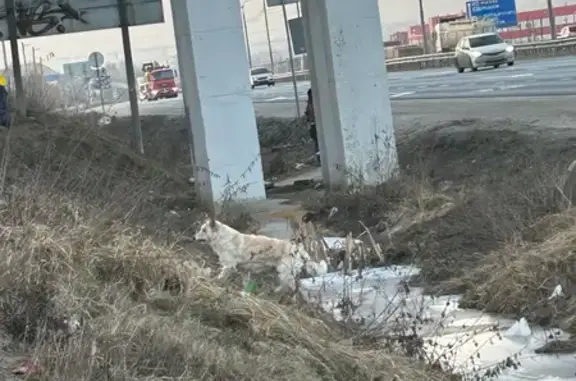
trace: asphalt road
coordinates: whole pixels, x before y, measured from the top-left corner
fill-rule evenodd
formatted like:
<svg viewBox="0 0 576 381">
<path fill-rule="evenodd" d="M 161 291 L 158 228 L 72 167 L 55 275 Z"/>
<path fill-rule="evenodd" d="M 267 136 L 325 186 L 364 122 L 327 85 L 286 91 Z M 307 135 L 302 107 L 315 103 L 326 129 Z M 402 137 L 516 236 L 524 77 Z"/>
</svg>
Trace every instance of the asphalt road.
<svg viewBox="0 0 576 381">
<path fill-rule="evenodd" d="M 518 97 L 532 97 L 576 95 L 576 57 L 557 58 L 516 62 L 515 66 L 496 69 L 487 69 L 460 74 L 451 69 L 437 69 L 407 72 L 395 72 L 388 75 L 391 99 L 395 101 L 416 100 L 433 100 L 471 98 Z M 295 99 L 291 83 L 279 83 L 275 87 L 254 89 L 252 93 L 255 104 L 270 103 L 293 103 Z M 183 114 L 182 98 L 140 103 L 140 114 L 145 115 L 170 115 L 175 116 Z M 113 105 L 109 111 L 119 116 L 129 115 L 130 110 L 128 102 Z M 310 85 L 307 81 L 298 82 L 298 91 L 302 101 L 306 99 L 306 92 Z M 286 110 L 288 106 L 283 106 L 279 109 Z"/>
<path fill-rule="evenodd" d="M 495 128 L 503 127 L 507 129 L 516 128 L 535 130 L 546 130 L 556 134 L 564 132 L 571 134 L 576 127 L 576 95 L 561 96 L 550 96 L 532 97 L 528 96 L 512 97 L 489 97 L 473 99 L 464 98 L 458 99 L 415 99 L 409 102 L 397 100 L 392 100 L 392 109 L 395 127 L 398 132 L 418 131 L 440 124 L 455 121 L 466 123 L 467 120 L 481 121 Z M 155 102 L 149 102 L 141 103 L 141 115 L 156 115 L 179 116 L 183 115 L 182 103 L 177 100 L 162 100 Z M 295 102 L 254 103 L 256 115 L 267 117 L 283 117 L 287 118 L 296 117 Z M 114 111 L 118 116 L 129 115 L 129 107 L 128 103 L 118 104 Z M 302 103 L 302 109 L 306 106 Z"/>
<path fill-rule="evenodd" d="M 388 74 L 390 93 L 391 99 L 403 100 L 414 99 L 489 98 L 487 97 L 539 96 L 576 94 L 576 57 L 561 57 L 548 59 L 519 61 L 512 67 L 502 66 L 498 69 L 488 68 L 473 72 L 467 71 L 461 74 L 454 69 L 448 68 L 403 72 L 393 72 Z M 273 88 L 258 88 L 253 91 L 253 96 L 256 102 L 285 102 L 295 100 L 292 83 L 279 83 Z M 310 85 L 306 80 L 298 84 L 299 96 L 305 97 L 306 92 Z"/>
</svg>

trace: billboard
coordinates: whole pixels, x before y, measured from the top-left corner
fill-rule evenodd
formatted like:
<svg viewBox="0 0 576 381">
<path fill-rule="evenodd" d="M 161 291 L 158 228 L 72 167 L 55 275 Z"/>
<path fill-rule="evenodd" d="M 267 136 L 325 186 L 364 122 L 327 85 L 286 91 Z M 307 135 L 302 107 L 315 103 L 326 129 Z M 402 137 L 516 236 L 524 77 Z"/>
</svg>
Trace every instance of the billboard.
<svg viewBox="0 0 576 381">
<path fill-rule="evenodd" d="M 69 33 L 82 32 L 120 27 L 120 21 L 117 0 L 15 0 L 15 10 L 18 38 L 25 38 L 54 35 Z M 126 0 L 128 21 L 130 26 L 150 24 L 163 22 L 164 18 L 161 0 Z M 6 0 L 0 0 L 0 39 L 8 39 Z"/>
<path fill-rule="evenodd" d="M 306 53 L 306 49 L 305 42 L 303 22 L 302 18 L 295 18 L 289 20 L 289 28 L 291 37 L 292 47 L 293 51 L 295 55 L 304 54 Z"/>
<path fill-rule="evenodd" d="M 516 26 L 518 22 L 515 0 L 473 0 L 467 2 L 467 15 L 471 18 L 487 18 L 494 19 L 497 27 L 501 28 L 504 27 Z"/>
<path fill-rule="evenodd" d="M 87 61 L 83 61 L 81 62 L 68 63 L 63 65 L 63 71 L 65 75 L 71 78 L 86 78 L 91 76 L 92 72 L 91 63 Z"/>
</svg>

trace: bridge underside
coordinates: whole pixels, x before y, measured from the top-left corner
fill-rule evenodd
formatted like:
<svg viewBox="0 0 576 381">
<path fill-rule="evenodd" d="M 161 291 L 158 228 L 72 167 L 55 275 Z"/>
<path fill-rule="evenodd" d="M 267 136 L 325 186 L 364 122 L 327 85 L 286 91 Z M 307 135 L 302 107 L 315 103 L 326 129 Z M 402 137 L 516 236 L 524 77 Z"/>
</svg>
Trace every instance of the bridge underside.
<svg viewBox="0 0 576 381">
<path fill-rule="evenodd" d="M 302 5 L 308 54 L 310 59 L 313 94 L 319 135 L 324 181 L 330 188 L 345 185 L 373 184 L 385 181 L 397 171 L 397 157 L 388 90 L 382 35 L 377 0 L 342 1 L 338 0 L 302 0 Z M 192 0 L 172 0 L 172 7 L 180 70 L 186 113 L 190 121 L 193 144 L 196 183 L 201 197 L 210 202 L 219 202 L 227 198 L 246 199 L 265 199 L 264 184 L 254 109 L 252 102 L 248 59 L 244 41 L 239 0 L 214 0 L 203 2 Z"/>
</svg>

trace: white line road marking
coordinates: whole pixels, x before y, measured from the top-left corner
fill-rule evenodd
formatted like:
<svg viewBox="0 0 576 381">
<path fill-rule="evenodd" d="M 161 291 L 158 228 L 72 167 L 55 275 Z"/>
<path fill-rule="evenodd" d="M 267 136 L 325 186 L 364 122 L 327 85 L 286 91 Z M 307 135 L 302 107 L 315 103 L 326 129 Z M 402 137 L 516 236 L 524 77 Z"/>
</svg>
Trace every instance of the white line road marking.
<svg viewBox="0 0 576 381">
<path fill-rule="evenodd" d="M 273 98 L 263 99 L 262 101 L 268 102 L 283 101 L 289 100 L 293 101 L 296 100 L 292 97 L 293 98 L 283 97 L 277 97 Z"/>
<path fill-rule="evenodd" d="M 500 85 L 499 90 L 505 90 L 521 88 L 526 87 L 526 85 L 507 85 L 503 86 L 501 86 Z"/>
<path fill-rule="evenodd" d="M 523 73 L 525 74 L 520 74 L 512 75 L 505 78 L 513 78 L 530 77 L 535 75 L 532 73 Z"/>
<path fill-rule="evenodd" d="M 508 76 L 497 75 L 491 76 L 493 75 L 485 75 L 483 81 L 493 80 L 500 79 L 508 79 L 521 78 L 532 77 L 535 75 L 532 73 L 521 73 L 523 74 L 507 75 Z"/>
<path fill-rule="evenodd" d="M 390 98 L 397 98 L 408 95 L 414 94 L 416 92 L 401 92 L 403 93 L 391 94 L 390 93 Z"/>
<path fill-rule="evenodd" d="M 479 92 L 491 92 L 495 90 L 492 88 L 488 88 L 490 89 L 481 89 L 477 91 Z"/>
</svg>

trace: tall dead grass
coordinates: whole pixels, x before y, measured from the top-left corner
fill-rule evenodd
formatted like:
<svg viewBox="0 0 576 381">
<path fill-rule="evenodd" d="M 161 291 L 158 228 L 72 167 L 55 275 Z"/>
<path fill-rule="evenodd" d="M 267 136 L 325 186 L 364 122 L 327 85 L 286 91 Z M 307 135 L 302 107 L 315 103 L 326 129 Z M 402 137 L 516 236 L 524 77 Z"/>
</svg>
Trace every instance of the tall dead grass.
<svg viewBox="0 0 576 381">
<path fill-rule="evenodd" d="M 0 212 L 0 330 L 11 342 L 2 353 L 6 365 L 14 364 L 22 353 L 39 365 L 41 379 L 86 380 L 268 380 L 446 380 L 445 375 L 409 358 L 392 355 L 385 350 L 357 348 L 341 340 L 345 337 L 320 315 L 252 296 L 243 296 L 233 287 L 215 283 L 200 266 L 209 255 L 185 239 L 193 224 L 198 205 L 183 178 L 157 164 L 133 154 L 115 138 L 82 124 L 82 119 L 58 119 L 54 116 L 49 124 L 30 121 L 2 134 L 8 165 Z M 75 331 L 63 322 L 77 319 L 81 326 Z M 174 209 L 179 216 L 176 223 L 171 222 Z"/>
<path fill-rule="evenodd" d="M 483 121 L 469 121 L 463 125 L 456 121 L 437 126 L 427 131 L 399 137 L 398 149 L 402 173 L 400 177 L 383 185 L 352 193 L 333 192 L 316 200 L 308 201 L 307 205 L 311 211 L 337 205 L 340 212 L 325 224 L 335 231 L 361 233 L 364 229 L 360 221 L 371 229 L 385 253 L 386 263 L 413 263 L 422 268 L 421 278 L 429 284 L 464 275 L 480 263 L 485 255 L 498 249 L 520 234 L 524 240 L 530 241 L 538 237 L 530 229 L 540 218 L 561 212 L 567 203 L 559 194 L 560 175 L 576 155 L 575 136 L 556 136 L 554 131 L 539 133 L 528 126 L 521 132 L 508 130 L 503 126 L 488 126 Z"/>
<path fill-rule="evenodd" d="M 448 284 L 457 285 L 465 291 L 460 304 L 465 308 L 476 308 L 491 312 L 500 313 L 517 317 L 525 317 L 531 321 L 546 325 L 559 325 L 572 332 L 576 332 L 574 317 L 576 310 L 576 278 L 575 274 L 576 266 L 576 210 L 570 209 L 564 212 L 544 218 L 531 228 L 541 233 L 537 241 L 528 242 L 519 237 L 486 257 L 479 266 L 465 276 L 451 280 Z M 562 286 L 563 295 L 551 298 L 552 293 L 558 285 Z"/>
</svg>

